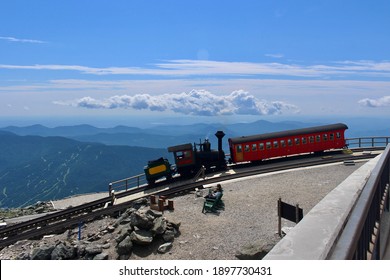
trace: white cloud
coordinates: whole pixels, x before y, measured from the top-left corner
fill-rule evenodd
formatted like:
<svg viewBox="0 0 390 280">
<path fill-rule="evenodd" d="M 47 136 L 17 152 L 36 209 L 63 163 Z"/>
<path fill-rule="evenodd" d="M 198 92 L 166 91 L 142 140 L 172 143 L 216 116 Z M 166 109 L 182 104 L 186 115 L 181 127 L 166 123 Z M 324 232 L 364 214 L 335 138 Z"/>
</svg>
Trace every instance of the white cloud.
<svg viewBox="0 0 390 280">
<path fill-rule="evenodd" d="M 26 43 L 31 43 L 40 44 L 47 43 L 47 42 L 39 40 L 29 39 L 23 39 L 12 37 L 4 37 L 0 36 L 0 40 L 3 40 L 11 42 Z"/>
<path fill-rule="evenodd" d="M 56 101 L 55 104 L 62 105 L 67 105 L 91 109 L 118 109 L 116 108 L 128 109 L 158 111 L 171 111 L 188 115 L 208 116 L 229 115 L 272 115 L 287 112 L 299 113 L 299 108 L 295 105 L 279 101 L 269 102 L 264 100 L 260 100 L 254 96 L 242 90 L 234 91 L 228 95 L 216 95 L 204 90 L 193 90 L 187 93 L 185 92 L 177 94 L 165 94 L 154 96 L 148 94 L 126 95 L 118 95 L 103 99 L 97 99 L 90 97 L 85 97 L 71 101 Z"/>
<path fill-rule="evenodd" d="M 390 106 L 390 96 L 385 96 L 377 99 L 373 99 L 367 98 L 359 100 L 358 103 L 363 106 L 370 107 L 385 107 Z"/>
<path fill-rule="evenodd" d="M 285 56 L 283 54 L 277 53 L 275 54 L 265 54 L 266 57 L 277 58 L 282 58 Z"/>
<path fill-rule="evenodd" d="M 220 61 L 192 60 L 171 60 L 152 65 L 151 67 L 111 67 L 99 68 L 75 65 L 0 65 L 0 68 L 15 70 L 19 69 L 30 70 L 51 70 L 56 71 L 60 70 L 77 71 L 85 74 L 100 75 L 129 75 L 134 76 L 138 75 L 170 77 L 211 76 L 243 77 L 244 76 L 279 76 L 300 77 L 317 78 L 344 77 L 348 76 L 371 77 L 381 77 L 390 78 L 390 62 L 384 61 L 380 62 L 368 61 L 347 61 L 324 64 L 306 65 L 279 63 L 228 62 Z"/>
</svg>

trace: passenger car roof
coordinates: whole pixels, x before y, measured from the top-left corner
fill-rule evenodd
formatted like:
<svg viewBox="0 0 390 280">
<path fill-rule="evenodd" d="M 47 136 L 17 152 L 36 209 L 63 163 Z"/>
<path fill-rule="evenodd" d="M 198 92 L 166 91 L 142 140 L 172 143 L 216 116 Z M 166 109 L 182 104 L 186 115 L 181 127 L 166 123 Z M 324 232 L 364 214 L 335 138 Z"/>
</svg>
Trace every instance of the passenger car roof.
<svg viewBox="0 0 390 280">
<path fill-rule="evenodd" d="M 336 124 L 332 124 L 320 126 L 290 130 L 260 134 L 254 135 L 229 138 L 229 143 L 237 144 L 256 141 L 265 140 L 276 138 L 288 137 L 292 136 L 308 134 L 338 130 L 343 130 L 348 129 L 348 126 L 342 123 L 338 123 Z"/>
</svg>

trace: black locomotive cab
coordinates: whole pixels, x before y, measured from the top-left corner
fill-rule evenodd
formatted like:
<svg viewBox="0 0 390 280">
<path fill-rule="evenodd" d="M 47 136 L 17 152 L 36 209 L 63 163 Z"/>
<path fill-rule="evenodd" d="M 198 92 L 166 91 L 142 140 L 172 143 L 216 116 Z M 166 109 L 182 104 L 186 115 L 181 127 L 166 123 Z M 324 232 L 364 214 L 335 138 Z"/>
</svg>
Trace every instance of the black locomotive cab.
<svg viewBox="0 0 390 280">
<path fill-rule="evenodd" d="M 211 150 L 211 144 L 207 138 L 203 143 L 191 145 L 190 143 L 176 146 L 169 147 L 168 151 L 174 153 L 175 162 L 178 173 L 182 176 L 188 177 L 189 176 L 194 176 L 201 168 L 205 168 L 206 173 L 208 171 L 220 169 L 226 169 L 225 153 L 222 149 L 222 139 L 225 134 L 221 131 L 217 131 L 216 135 L 218 139 L 218 150 Z"/>
</svg>

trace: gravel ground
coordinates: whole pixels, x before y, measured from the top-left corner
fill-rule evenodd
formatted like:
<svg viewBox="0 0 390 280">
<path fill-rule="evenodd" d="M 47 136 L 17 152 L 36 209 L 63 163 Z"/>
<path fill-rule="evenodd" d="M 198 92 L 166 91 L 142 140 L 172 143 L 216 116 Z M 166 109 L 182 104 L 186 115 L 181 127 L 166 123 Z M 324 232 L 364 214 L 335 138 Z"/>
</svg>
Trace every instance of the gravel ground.
<svg viewBox="0 0 390 280">
<path fill-rule="evenodd" d="M 228 181 L 221 183 L 224 190 L 223 200 L 226 208 L 215 214 L 211 213 L 204 214 L 201 212 L 204 201 L 203 197 L 198 197 L 193 193 L 174 198 L 174 211 L 167 211 L 163 214 L 170 220 L 181 221 L 181 234 L 175 241 L 170 253 L 162 255 L 156 254 L 151 254 L 147 256 L 142 256 L 143 259 L 178 259 L 195 260 L 204 259 L 208 260 L 219 259 L 234 260 L 236 252 L 243 246 L 259 241 L 274 244 L 280 239 L 277 234 L 277 201 L 280 196 L 283 201 L 294 205 L 298 203 L 303 210 L 305 214 L 333 189 L 359 167 L 363 164 L 359 163 L 353 166 L 346 166 L 339 164 L 316 168 L 307 168 L 292 172 L 284 172 L 244 179 Z M 282 226 L 290 227 L 295 224 L 283 219 Z M 133 253 L 130 259 L 137 259 L 142 258 Z M 204 190 L 205 195 L 208 190 Z"/>
<path fill-rule="evenodd" d="M 178 260 L 211 260 L 215 259 L 224 260 L 234 260 L 237 251 L 244 246 L 260 241 L 269 244 L 274 244 L 280 239 L 277 235 L 277 201 L 280 196 L 283 201 L 292 204 L 298 204 L 304 211 L 304 215 L 335 187 L 364 163 L 358 163 L 352 167 L 338 164 L 278 173 L 256 176 L 244 179 L 227 181 L 221 183 L 224 190 L 223 200 L 226 208 L 218 212 L 205 214 L 201 212 L 204 200 L 202 196 L 197 196 L 194 192 L 173 198 L 175 211 L 165 211 L 164 215 L 168 220 L 181 222 L 180 231 L 180 236 L 175 238 L 172 249 L 166 254 L 156 254 L 156 248 L 151 248 L 140 251 L 135 249 L 129 259 Z M 45 242 L 57 242 L 61 240 L 66 240 L 66 233 L 41 240 L 31 240 L 21 241 L 0 251 L 0 259 L 12 259 L 24 252 Z M 108 225 L 114 223 L 114 219 L 106 217 L 86 225 L 83 235 L 95 234 Z M 66 208 L 66 203 L 75 206 L 83 198 L 79 195 L 74 202 L 69 198 L 65 201 L 57 202 L 58 206 Z M 111 259 L 116 259 L 115 248 L 112 244 L 107 251 Z M 283 220 L 283 226 L 294 226 L 292 222 Z M 105 242 L 111 243 L 114 237 Z M 203 195 L 207 194 L 207 189 L 203 191 Z"/>
</svg>

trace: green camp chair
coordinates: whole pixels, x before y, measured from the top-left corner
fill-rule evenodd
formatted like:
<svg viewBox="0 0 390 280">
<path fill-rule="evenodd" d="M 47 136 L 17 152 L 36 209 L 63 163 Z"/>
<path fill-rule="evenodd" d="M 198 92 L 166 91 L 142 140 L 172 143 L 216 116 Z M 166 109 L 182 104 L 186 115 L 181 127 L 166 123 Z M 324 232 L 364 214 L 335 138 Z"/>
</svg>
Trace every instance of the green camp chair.
<svg viewBox="0 0 390 280">
<path fill-rule="evenodd" d="M 223 195 L 223 191 L 221 195 L 221 196 L 215 199 L 207 198 L 205 199 L 204 204 L 202 209 L 202 213 L 211 212 L 216 212 L 217 208 L 218 209 L 224 208 L 224 204 L 222 200 L 221 199 Z"/>
</svg>

